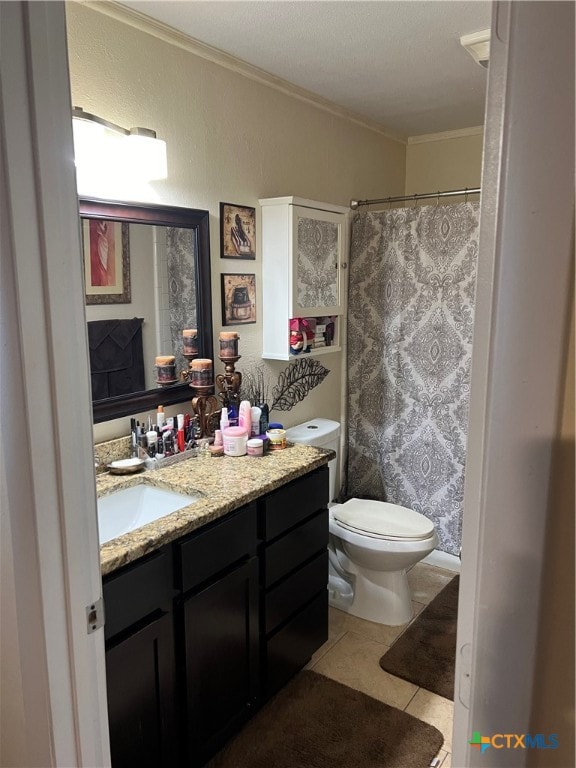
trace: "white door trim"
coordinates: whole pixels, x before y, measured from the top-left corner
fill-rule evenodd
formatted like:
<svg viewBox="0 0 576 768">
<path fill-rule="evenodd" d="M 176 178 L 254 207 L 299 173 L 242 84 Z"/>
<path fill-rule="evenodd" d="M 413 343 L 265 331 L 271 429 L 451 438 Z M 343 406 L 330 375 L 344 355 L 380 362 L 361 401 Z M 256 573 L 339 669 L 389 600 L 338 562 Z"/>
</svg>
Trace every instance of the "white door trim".
<svg viewBox="0 0 576 768">
<path fill-rule="evenodd" d="M 14 399 L 2 402 L 2 432 L 3 436 L 2 471 L 6 485 L 3 512 L 12 570 L 12 659 L 18 661 L 21 679 L 20 699 L 27 755 L 17 755 L 17 765 L 68 766 L 109 766 L 103 630 L 88 635 L 85 608 L 101 594 L 92 439 L 91 405 L 84 306 L 84 296 L 73 150 L 64 2 L 14 2 L 0 4 L 2 63 L 1 81 L 2 115 L 1 133 L 5 165 L 2 207 L 3 224 L 11 237 L 2 240 L 2 259 L 11 285 L 0 287 L 5 310 L 10 286 L 14 291 L 10 316 L 2 312 L 3 369 L 1 393 L 10 392 Z M 3 759 L 10 754 L 10 733 L 2 734 Z"/>
<path fill-rule="evenodd" d="M 574 170 L 574 3 L 552 2 L 496 2 L 492 30 L 482 189 L 480 242 L 463 535 L 462 570 L 458 621 L 453 766 L 521 766 L 528 763 L 530 750 L 490 749 L 489 755 L 467 745 L 475 730 L 486 736 L 498 733 L 529 734 L 534 692 L 547 519 L 551 452 L 557 431 L 571 282 Z"/>
</svg>

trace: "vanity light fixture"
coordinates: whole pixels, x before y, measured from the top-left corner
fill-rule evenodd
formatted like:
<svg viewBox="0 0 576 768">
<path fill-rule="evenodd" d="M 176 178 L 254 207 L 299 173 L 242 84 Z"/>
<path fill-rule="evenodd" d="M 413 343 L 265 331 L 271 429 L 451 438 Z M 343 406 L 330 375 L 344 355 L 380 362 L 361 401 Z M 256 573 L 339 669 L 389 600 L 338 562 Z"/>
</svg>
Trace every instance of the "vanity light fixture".
<svg viewBox="0 0 576 768">
<path fill-rule="evenodd" d="M 166 142 L 157 138 L 155 130 L 139 127 L 126 129 L 96 115 L 85 112 L 80 106 L 72 109 L 75 156 L 77 168 L 101 168 L 113 164 L 114 170 L 149 181 L 167 178 Z"/>
<path fill-rule="evenodd" d="M 483 68 L 488 68 L 490 51 L 490 29 L 486 29 L 481 31 L 466 35 L 460 37 L 460 43 L 468 52 L 472 57 L 476 63 L 480 64 Z"/>
</svg>

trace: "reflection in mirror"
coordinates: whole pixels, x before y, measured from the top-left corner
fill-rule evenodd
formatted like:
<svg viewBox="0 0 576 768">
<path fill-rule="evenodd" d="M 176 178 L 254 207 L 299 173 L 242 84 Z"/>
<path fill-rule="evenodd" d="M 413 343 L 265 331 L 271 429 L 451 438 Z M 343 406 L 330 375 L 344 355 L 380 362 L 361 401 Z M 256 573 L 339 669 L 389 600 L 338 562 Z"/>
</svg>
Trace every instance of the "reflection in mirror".
<svg viewBox="0 0 576 768">
<path fill-rule="evenodd" d="M 190 397 L 189 385 L 177 383 L 167 386 L 159 386 L 156 357 L 174 357 L 176 375 L 188 366 L 188 361 L 182 356 L 183 330 L 197 329 L 199 356 L 212 357 L 212 331 L 208 226 L 208 212 L 190 209 L 134 205 L 80 199 L 84 248 L 86 304 L 95 423 L 152 408 L 159 404 L 182 402 Z"/>
</svg>

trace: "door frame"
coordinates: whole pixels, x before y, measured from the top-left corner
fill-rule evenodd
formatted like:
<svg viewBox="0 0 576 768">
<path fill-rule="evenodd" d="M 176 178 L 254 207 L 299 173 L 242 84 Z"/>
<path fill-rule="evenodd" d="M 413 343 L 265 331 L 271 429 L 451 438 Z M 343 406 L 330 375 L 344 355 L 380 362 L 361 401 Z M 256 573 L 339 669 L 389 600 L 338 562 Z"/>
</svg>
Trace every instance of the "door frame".
<svg viewBox="0 0 576 768">
<path fill-rule="evenodd" d="M 530 733 L 538 664 L 538 645 L 546 555 L 547 524 L 555 510 L 549 507 L 551 460 L 558 429 L 568 337 L 567 332 L 572 292 L 574 169 L 574 4 L 561 2 L 508 2 L 495 2 L 493 10 L 482 180 L 480 237 L 463 528 L 462 569 L 459 604 L 452 766 L 487 766 L 487 756 L 468 744 L 473 734 Z M 530 750 L 490 749 L 489 764 L 493 767 L 526 764 Z"/>
<path fill-rule="evenodd" d="M 103 629 L 88 633 L 87 610 L 101 595 L 90 390 L 78 208 L 74 162 L 64 2 L 4 2 L 0 4 L 2 63 L 0 78 L 0 129 L 2 238 L 1 331 L 3 361 L 1 376 L 3 450 L 0 461 L 2 488 L 2 720 L 1 761 L 6 766 L 105 766 L 110 765 Z"/>
</svg>

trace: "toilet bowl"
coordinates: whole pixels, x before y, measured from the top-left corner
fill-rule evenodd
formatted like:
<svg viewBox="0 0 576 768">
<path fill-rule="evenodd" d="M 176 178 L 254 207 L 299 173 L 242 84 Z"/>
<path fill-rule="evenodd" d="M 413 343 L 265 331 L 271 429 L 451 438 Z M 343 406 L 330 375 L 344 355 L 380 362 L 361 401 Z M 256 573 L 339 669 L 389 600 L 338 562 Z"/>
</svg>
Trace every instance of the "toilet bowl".
<svg viewBox="0 0 576 768">
<path fill-rule="evenodd" d="M 413 617 L 411 597 L 406 571 L 438 547 L 438 538 L 432 522 L 423 515 L 405 507 L 385 502 L 357 499 L 351 499 L 343 504 L 329 503 L 329 562 L 330 566 L 329 593 L 330 604 L 363 619 L 394 626 L 406 623 Z M 326 419 L 314 419 L 287 430 L 287 440 L 331 449 L 338 453 L 340 426 L 337 422 Z M 329 462 L 330 482 L 330 502 L 334 498 L 336 491 L 336 459 Z"/>
</svg>

